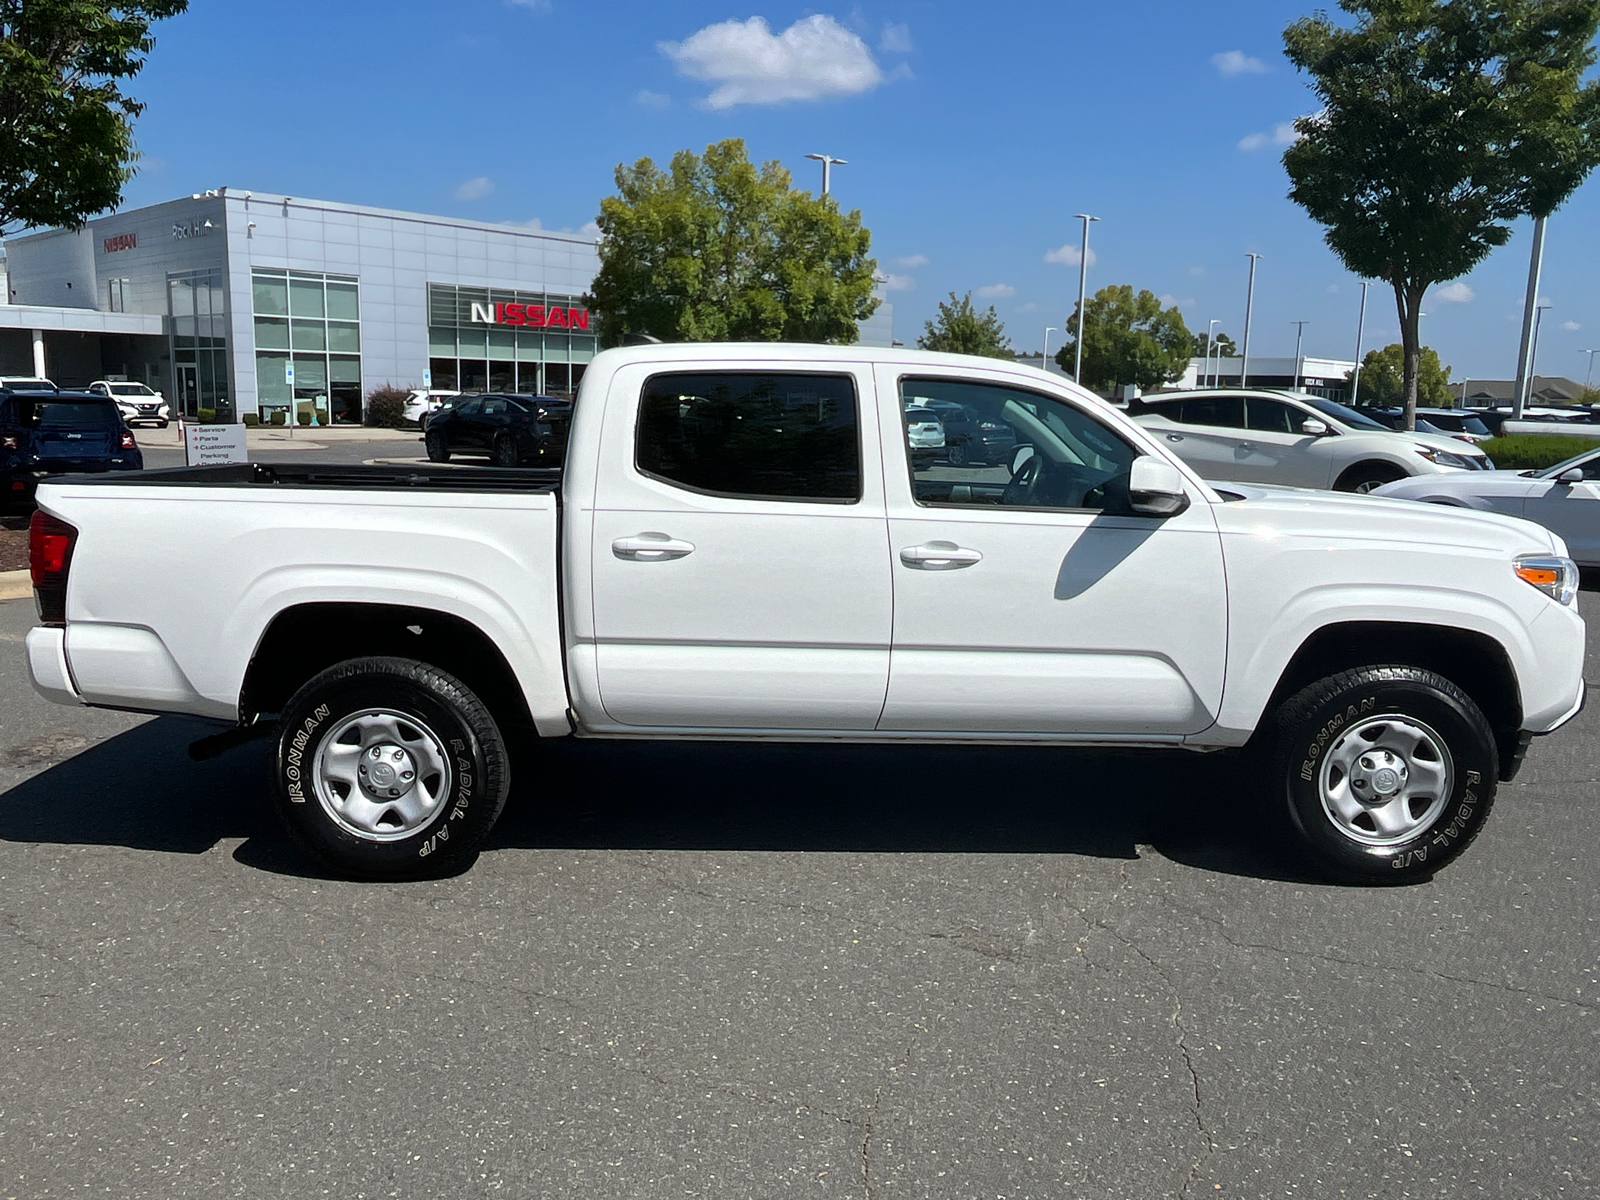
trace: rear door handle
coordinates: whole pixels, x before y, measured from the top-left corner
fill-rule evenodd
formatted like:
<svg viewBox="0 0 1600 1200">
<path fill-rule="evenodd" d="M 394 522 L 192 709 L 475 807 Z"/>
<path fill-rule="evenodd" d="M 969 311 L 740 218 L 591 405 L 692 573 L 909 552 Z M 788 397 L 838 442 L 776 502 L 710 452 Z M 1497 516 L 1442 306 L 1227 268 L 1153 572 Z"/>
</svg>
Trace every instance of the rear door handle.
<svg viewBox="0 0 1600 1200">
<path fill-rule="evenodd" d="M 900 551 L 900 559 L 906 566 L 926 570 L 952 570 L 974 565 L 983 559 L 980 551 L 960 547 L 949 541 L 931 541 L 922 545 L 905 548 Z"/>
<path fill-rule="evenodd" d="M 683 558 L 695 549 L 692 543 L 674 539 L 665 533 L 655 532 L 645 532 L 634 536 L 618 538 L 612 542 L 613 553 L 619 558 L 637 561 L 662 561 Z"/>
<path fill-rule="evenodd" d="M 1176 443 L 1184 440 L 1184 435 L 1175 433 L 1166 433 L 1166 437 L 1168 441 Z"/>
</svg>

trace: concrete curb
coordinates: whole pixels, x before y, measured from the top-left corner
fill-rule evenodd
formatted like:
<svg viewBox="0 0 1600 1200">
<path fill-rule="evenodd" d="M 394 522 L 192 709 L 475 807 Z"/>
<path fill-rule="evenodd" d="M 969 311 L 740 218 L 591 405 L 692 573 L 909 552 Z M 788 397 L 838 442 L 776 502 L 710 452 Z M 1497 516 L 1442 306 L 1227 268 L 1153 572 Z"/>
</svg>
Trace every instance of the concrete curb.
<svg viewBox="0 0 1600 1200">
<path fill-rule="evenodd" d="M 32 596 L 32 588 L 30 572 L 24 569 L 14 571 L 0 572 L 0 601 L 24 598 Z"/>
</svg>

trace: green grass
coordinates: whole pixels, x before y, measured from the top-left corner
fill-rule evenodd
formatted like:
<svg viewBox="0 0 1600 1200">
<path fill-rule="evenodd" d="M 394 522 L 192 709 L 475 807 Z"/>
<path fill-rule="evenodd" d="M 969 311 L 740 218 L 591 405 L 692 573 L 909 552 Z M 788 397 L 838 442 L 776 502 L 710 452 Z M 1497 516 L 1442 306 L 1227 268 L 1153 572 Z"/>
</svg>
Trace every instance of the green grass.
<svg viewBox="0 0 1600 1200">
<path fill-rule="evenodd" d="M 1537 435 L 1525 434 L 1498 437 L 1479 443 L 1479 448 L 1489 455 L 1498 469 L 1542 469 L 1600 445 L 1600 437 L 1591 438 L 1572 435 Z"/>
</svg>

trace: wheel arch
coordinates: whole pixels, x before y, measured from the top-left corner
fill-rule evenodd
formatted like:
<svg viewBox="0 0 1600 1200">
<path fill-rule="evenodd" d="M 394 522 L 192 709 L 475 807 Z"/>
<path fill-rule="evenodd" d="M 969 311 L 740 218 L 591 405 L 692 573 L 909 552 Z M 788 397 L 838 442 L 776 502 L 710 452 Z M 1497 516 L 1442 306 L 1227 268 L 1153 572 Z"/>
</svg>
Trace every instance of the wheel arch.
<svg viewBox="0 0 1600 1200">
<path fill-rule="evenodd" d="M 1389 477 L 1385 482 L 1391 482 L 1410 477 L 1413 473 L 1406 470 L 1405 464 L 1391 457 L 1370 454 L 1356 460 L 1340 471 L 1333 484 L 1333 490 L 1348 490 L 1343 486 L 1348 479 L 1356 478 L 1375 472 Z"/>
<path fill-rule="evenodd" d="M 343 660 L 374 656 L 393 656 L 425 662 L 456 677 L 481 699 L 505 731 L 533 732 L 535 727 L 524 693 L 510 664 L 493 639 L 468 620 L 439 610 L 390 604 L 313 602 L 290 607 L 277 614 L 265 629 L 248 664 L 240 694 L 240 718 L 247 722 L 262 714 L 280 712 L 297 689 L 321 671 Z"/>
<path fill-rule="evenodd" d="M 1489 634 L 1460 627 L 1396 621 L 1349 621 L 1322 626 L 1305 639 L 1285 667 L 1266 704 L 1258 730 L 1268 725 L 1268 715 L 1307 685 L 1342 670 L 1375 665 L 1405 665 L 1432 671 L 1456 684 L 1471 697 L 1489 721 L 1499 749 L 1502 778 L 1510 777 L 1527 742 L 1520 735 L 1523 714 L 1521 691 L 1511 658 L 1504 646 Z"/>
</svg>

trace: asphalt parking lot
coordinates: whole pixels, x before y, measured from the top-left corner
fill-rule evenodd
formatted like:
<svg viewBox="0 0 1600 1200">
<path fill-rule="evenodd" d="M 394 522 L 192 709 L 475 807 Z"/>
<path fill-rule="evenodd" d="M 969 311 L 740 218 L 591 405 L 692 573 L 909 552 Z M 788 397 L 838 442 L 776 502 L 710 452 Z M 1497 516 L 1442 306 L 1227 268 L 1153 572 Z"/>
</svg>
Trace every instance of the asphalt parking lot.
<svg viewBox="0 0 1600 1200">
<path fill-rule="evenodd" d="M 47 706 L 27 686 L 20 643 L 34 616 L 26 600 L 0 603 L 0 1198 L 102 1194 L 174 1197 L 1048 1197 L 1590 1197 L 1600 1192 L 1596 1076 L 1600 908 L 1594 863 L 1600 840 L 1600 705 L 1539 743 L 1467 857 L 1432 882 L 1405 889 L 1339 889 L 1307 879 L 1249 827 L 1234 759 L 1036 750 L 555 743 L 525 755 L 508 813 L 475 868 L 459 878 L 401 886 L 331 882 L 291 849 L 265 812 L 265 750 L 259 743 L 197 766 L 184 754 L 199 723 Z"/>
</svg>

